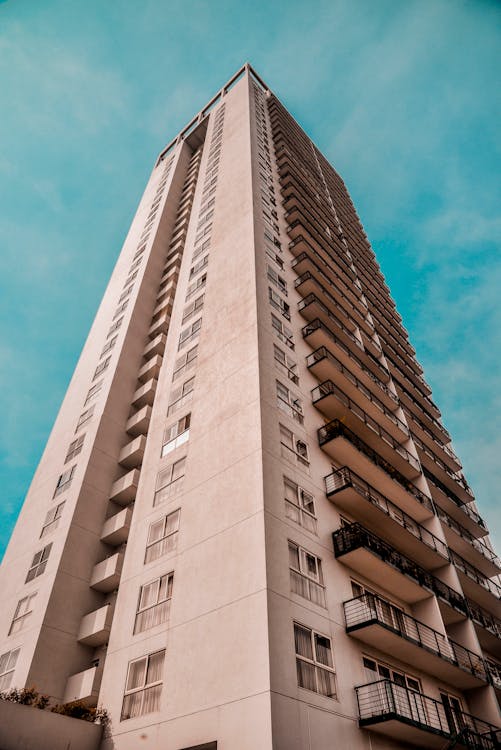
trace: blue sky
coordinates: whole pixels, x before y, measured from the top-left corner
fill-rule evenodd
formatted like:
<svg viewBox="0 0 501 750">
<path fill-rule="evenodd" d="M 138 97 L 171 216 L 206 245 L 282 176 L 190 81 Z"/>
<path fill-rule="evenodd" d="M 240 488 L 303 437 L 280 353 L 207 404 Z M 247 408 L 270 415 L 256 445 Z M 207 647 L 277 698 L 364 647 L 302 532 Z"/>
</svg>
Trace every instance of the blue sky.
<svg viewBox="0 0 501 750">
<path fill-rule="evenodd" d="M 501 12 L 498 2 L 449 0 L 357 0 L 248 2 L 132 0 L 0 0 L 0 410 L 1 554 L 9 535 L 157 153 L 246 59 L 250 61 L 344 177 L 408 329 L 484 515 L 501 549 L 501 526 L 498 495 L 501 484 L 500 255 L 496 241 L 501 226 L 499 174 L 501 108 L 496 75 L 500 60 Z"/>
</svg>

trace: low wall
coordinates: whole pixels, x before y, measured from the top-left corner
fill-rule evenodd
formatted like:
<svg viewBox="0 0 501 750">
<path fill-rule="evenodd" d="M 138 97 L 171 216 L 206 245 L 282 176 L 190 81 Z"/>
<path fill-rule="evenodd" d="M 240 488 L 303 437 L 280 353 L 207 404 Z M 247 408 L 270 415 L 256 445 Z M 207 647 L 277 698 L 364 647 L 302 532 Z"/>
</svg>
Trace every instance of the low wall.
<svg viewBox="0 0 501 750">
<path fill-rule="evenodd" d="M 6 701 L 0 700 L 0 750 L 98 750 L 103 730 L 102 726 L 89 722 L 53 713 L 49 710 L 43 710 Z"/>
</svg>

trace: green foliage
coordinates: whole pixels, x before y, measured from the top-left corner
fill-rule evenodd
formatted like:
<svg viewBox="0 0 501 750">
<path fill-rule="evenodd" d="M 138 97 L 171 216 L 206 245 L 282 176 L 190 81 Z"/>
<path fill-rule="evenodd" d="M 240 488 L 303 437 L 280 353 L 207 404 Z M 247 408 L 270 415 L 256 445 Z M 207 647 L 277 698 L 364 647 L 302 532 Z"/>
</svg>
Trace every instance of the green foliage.
<svg viewBox="0 0 501 750">
<path fill-rule="evenodd" d="M 70 717 L 92 722 L 100 723 L 106 728 L 109 724 L 109 716 L 105 709 L 90 706 L 83 701 L 76 701 L 62 704 L 58 704 L 50 706 L 50 699 L 48 695 L 40 694 L 34 687 L 18 689 L 14 688 L 8 691 L 0 693 L 0 700 L 6 701 L 37 708 L 41 710 L 48 708 L 51 712 Z"/>
</svg>

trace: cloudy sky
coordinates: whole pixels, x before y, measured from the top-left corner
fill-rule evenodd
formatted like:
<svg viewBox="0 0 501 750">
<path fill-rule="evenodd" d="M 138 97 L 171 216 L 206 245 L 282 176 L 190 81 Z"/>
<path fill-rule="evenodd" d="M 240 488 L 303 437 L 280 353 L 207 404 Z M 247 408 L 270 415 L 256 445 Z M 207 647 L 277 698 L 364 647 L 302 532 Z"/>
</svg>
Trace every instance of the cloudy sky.
<svg viewBox="0 0 501 750">
<path fill-rule="evenodd" d="M 302 0 L 212 0 L 208 2 L 189 0 L 0 0 L 0 415 L 1 553 L 9 535 L 157 153 L 246 59 L 250 61 L 344 177 L 385 274 L 481 508 L 501 549 L 500 487 L 501 483 L 500 292 L 501 288 L 499 163 L 501 110 L 497 74 L 500 59 L 501 5 L 490 0 Z"/>
</svg>

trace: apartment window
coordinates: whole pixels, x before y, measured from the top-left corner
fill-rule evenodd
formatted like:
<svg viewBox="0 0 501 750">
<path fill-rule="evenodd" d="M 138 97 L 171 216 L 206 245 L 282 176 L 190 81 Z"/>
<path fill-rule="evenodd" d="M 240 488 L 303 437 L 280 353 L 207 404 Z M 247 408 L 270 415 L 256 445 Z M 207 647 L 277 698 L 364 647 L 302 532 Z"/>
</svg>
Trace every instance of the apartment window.
<svg viewBox="0 0 501 750">
<path fill-rule="evenodd" d="M 199 333 L 202 326 L 202 318 L 199 318 L 194 322 L 187 328 L 182 331 L 179 337 L 178 352 L 184 345 L 184 344 L 196 337 Z"/>
<path fill-rule="evenodd" d="M 9 631 L 9 636 L 23 629 L 26 622 L 32 613 L 33 609 L 33 602 L 37 594 L 35 592 L 23 598 L 18 602 Z"/>
<path fill-rule="evenodd" d="M 322 567 L 320 558 L 319 558 L 293 542 L 289 540 L 289 560 L 291 591 L 296 594 L 322 607 L 326 607 L 325 596 L 325 588 L 323 582 Z"/>
<path fill-rule="evenodd" d="M 293 334 L 291 330 L 284 325 L 280 319 L 276 317 L 272 312 L 271 315 L 271 320 L 272 326 L 278 339 L 288 346 L 290 349 L 294 350 L 295 346 L 293 339 Z"/>
<path fill-rule="evenodd" d="M 298 686 L 331 698 L 336 698 L 336 685 L 331 644 L 331 639 L 300 624 L 294 622 L 294 635 Z"/>
<path fill-rule="evenodd" d="M 129 269 L 129 273 L 130 273 L 140 266 L 141 263 L 143 259 L 142 258 L 138 258 L 137 260 L 132 263 Z M 143 235 L 141 236 L 146 236 L 147 232 L 143 232 Z"/>
<path fill-rule="evenodd" d="M 192 315 L 203 307 L 204 301 L 204 294 L 199 295 L 194 301 L 189 303 L 185 308 L 183 313 L 182 324 L 184 324 L 189 318 Z"/>
<path fill-rule="evenodd" d="M 117 307 L 113 316 L 113 320 L 115 321 L 121 314 L 127 308 L 129 300 L 127 300 Z"/>
<path fill-rule="evenodd" d="M 84 405 L 85 406 L 98 394 L 102 387 L 103 383 L 103 381 L 101 380 L 90 388 L 87 395 L 85 400 Z"/>
<path fill-rule="evenodd" d="M 300 424 L 303 424 L 304 420 L 302 412 L 302 401 L 294 395 L 290 390 L 279 381 L 277 379 L 276 384 L 277 406 L 289 416 Z"/>
<path fill-rule="evenodd" d="M 124 301 L 131 293 L 133 289 L 133 285 L 131 285 L 123 291 L 118 301 L 120 303 Z"/>
<path fill-rule="evenodd" d="M 162 687 L 164 661 L 165 657 L 165 649 L 130 662 L 128 666 L 127 676 L 121 715 L 121 720 L 124 720 L 151 713 L 159 710 Z"/>
<path fill-rule="evenodd" d="M 207 278 L 207 274 L 205 272 L 199 279 L 188 287 L 185 301 L 187 302 L 197 291 L 199 289 L 203 287 L 206 283 Z"/>
<path fill-rule="evenodd" d="M 46 568 L 52 545 L 51 543 L 36 553 L 33 558 L 24 583 L 26 583 L 43 574 Z"/>
<path fill-rule="evenodd" d="M 164 435 L 164 442 L 162 447 L 161 456 L 163 457 L 189 440 L 189 430 L 191 418 L 191 414 L 189 413 L 167 428 Z"/>
<path fill-rule="evenodd" d="M 139 271 L 139 269 L 138 269 L 131 274 L 130 274 L 124 283 L 124 288 L 130 285 L 135 279 L 138 275 Z"/>
<path fill-rule="evenodd" d="M 94 380 L 108 367 L 111 360 L 111 356 L 109 356 L 102 362 L 98 365 L 95 371 L 93 376 L 93 380 Z"/>
<path fill-rule="evenodd" d="M 194 261 L 197 257 L 210 248 L 211 241 L 210 238 L 206 240 L 202 243 L 202 244 L 194 248 L 194 251 L 192 257 L 192 261 Z"/>
<path fill-rule="evenodd" d="M 77 424 L 75 432 L 77 432 L 86 422 L 90 420 L 93 415 L 95 404 L 88 409 L 83 412 L 80 416 Z M 90 397 L 88 396 L 86 400 Z M 90 395 L 90 390 L 89 393 Z"/>
<path fill-rule="evenodd" d="M 296 386 L 300 382 L 297 373 L 297 365 L 295 361 L 290 358 L 287 354 L 276 345 L 273 345 L 274 351 L 274 358 L 280 370 L 284 372 L 287 376 Z"/>
<path fill-rule="evenodd" d="M 296 436 L 293 432 L 283 425 L 279 424 L 281 448 L 281 455 L 290 462 L 297 464 L 309 471 L 308 447 L 302 439 Z"/>
<path fill-rule="evenodd" d="M 176 411 L 192 399 L 194 389 L 195 375 L 189 379 L 180 387 L 171 392 L 170 400 L 167 413 L 168 416 Z"/>
<path fill-rule="evenodd" d="M 284 476 L 284 486 L 285 512 L 286 517 L 311 532 L 316 534 L 316 520 L 313 496 L 304 489 L 288 478 Z"/>
<path fill-rule="evenodd" d="M 143 632 L 164 623 L 168 620 L 169 615 L 173 584 L 173 574 L 164 575 L 140 587 L 139 597 L 134 627 L 134 634 Z"/>
<path fill-rule="evenodd" d="M 190 280 L 208 265 L 208 255 L 206 255 L 203 259 L 199 261 L 190 269 L 190 273 L 189 278 Z"/>
<path fill-rule="evenodd" d="M 85 437 L 85 433 L 79 436 L 78 438 L 71 442 L 68 448 L 67 454 L 65 458 L 65 463 L 66 463 L 73 458 L 79 454 L 82 450 Z"/>
<path fill-rule="evenodd" d="M 153 505 L 156 506 L 168 500 L 181 492 L 185 472 L 186 458 L 185 456 L 163 469 L 157 477 L 156 489 L 154 497 Z"/>
<path fill-rule="evenodd" d="M 175 367 L 173 374 L 173 381 L 177 379 L 182 372 L 187 369 L 196 361 L 198 352 L 198 344 L 190 349 L 184 354 L 176 360 Z"/>
<path fill-rule="evenodd" d="M 116 335 L 107 342 L 103 348 L 101 353 L 100 356 L 101 357 L 109 351 L 114 347 L 118 338 L 118 335 Z"/>
<path fill-rule="evenodd" d="M 49 510 L 46 515 L 42 529 L 40 534 L 40 538 L 44 537 L 56 529 L 59 524 L 59 519 L 61 518 L 65 502 L 62 502 L 55 507 Z"/>
<path fill-rule="evenodd" d="M 135 260 L 144 252 L 146 248 L 146 244 L 142 244 L 137 250 L 133 258 L 133 260 Z"/>
<path fill-rule="evenodd" d="M 269 302 L 275 309 L 279 310 L 283 317 L 290 321 L 290 306 L 270 287 L 268 287 L 269 297 Z"/>
<path fill-rule="evenodd" d="M 171 513 L 152 523 L 149 528 L 146 547 L 144 563 L 146 564 L 174 551 L 176 551 L 180 519 L 180 510 L 178 509 Z"/>
<path fill-rule="evenodd" d="M 268 278 L 281 292 L 287 296 L 287 283 L 272 267 L 268 265 L 267 268 L 267 274 Z"/>
<path fill-rule="evenodd" d="M 0 691 L 8 690 L 10 687 L 20 649 L 18 648 L 0 655 Z"/>
<path fill-rule="evenodd" d="M 266 246 L 265 248 L 265 252 L 268 258 L 278 265 L 281 270 L 285 269 L 284 268 L 284 264 L 281 258 L 272 250 Z"/>
<path fill-rule="evenodd" d="M 116 322 L 111 325 L 108 332 L 107 337 L 108 338 L 117 330 L 119 329 L 123 321 L 123 316 L 116 321 Z"/>
<path fill-rule="evenodd" d="M 367 682 L 374 682 L 383 679 L 388 679 L 400 686 L 407 688 L 418 693 L 422 693 L 420 680 L 414 677 L 393 668 L 373 658 L 363 656 L 363 665 Z"/>
<path fill-rule="evenodd" d="M 69 469 L 64 472 L 59 476 L 54 493 L 53 498 L 57 497 L 60 494 L 67 489 L 70 485 L 76 468 L 76 464 Z"/>
</svg>

